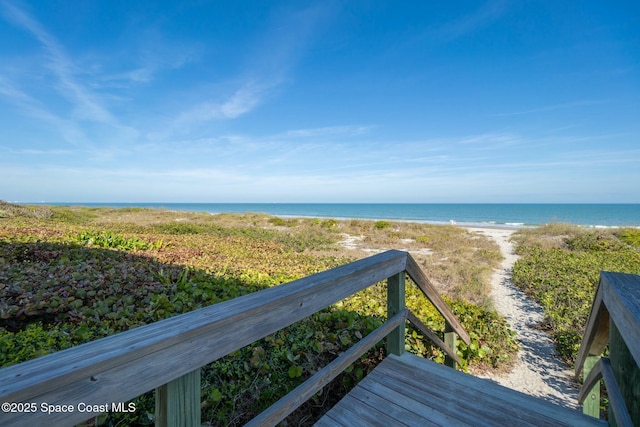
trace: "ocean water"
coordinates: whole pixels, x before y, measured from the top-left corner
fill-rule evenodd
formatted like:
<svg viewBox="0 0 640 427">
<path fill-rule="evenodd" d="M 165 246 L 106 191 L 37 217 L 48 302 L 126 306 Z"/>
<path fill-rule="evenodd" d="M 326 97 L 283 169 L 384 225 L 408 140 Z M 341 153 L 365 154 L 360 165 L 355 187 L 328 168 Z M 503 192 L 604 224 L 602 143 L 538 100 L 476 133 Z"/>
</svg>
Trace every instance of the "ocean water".
<svg viewBox="0 0 640 427">
<path fill-rule="evenodd" d="M 217 213 L 265 213 L 278 216 L 319 217 L 342 219 L 347 218 L 412 221 L 440 224 L 449 224 L 454 222 L 459 225 L 518 227 L 534 226 L 552 223 L 565 223 L 596 227 L 629 226 L 640 227 L 640 204 L 383 204 L 315 203 L 46 203 L 52 205 L 69 205 L 123 207 L 139 207 L 186 211 Z"/>
</svg>

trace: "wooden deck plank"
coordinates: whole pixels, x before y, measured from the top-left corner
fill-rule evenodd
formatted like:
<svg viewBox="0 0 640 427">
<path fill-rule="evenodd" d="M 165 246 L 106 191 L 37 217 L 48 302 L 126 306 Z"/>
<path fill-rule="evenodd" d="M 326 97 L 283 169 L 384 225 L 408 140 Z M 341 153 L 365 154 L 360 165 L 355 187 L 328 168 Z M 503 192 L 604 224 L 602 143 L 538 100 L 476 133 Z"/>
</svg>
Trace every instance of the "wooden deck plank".
<svg viewBox="0 0 640 427">
<path fill-rule="evenodd" d="M 490 380 L 482 379 L 456 371 L 452 373 L 449 368 L 424 359 L 409 353 L 402 357 L 390 357 L 390 361 L 398 361 L 413 369 L 420 369 L 421 373 L 434 372 L 445 382 L 455 383 L 461 386 L 453 390 L 460 390 L 474 389 L 476 398 L 480 395 L 490 397 L 490 399 L 484 399 L 489 403 L 497 401 L 502 401 L 508 404 L 506 408 L 502 406 L 505 410 L 514 407 L 518 407 L 529 412 L 535 412 L 539 426 L 541 418 L 552 420 L 553 425 L 568 425 L 572 426 L 579 425 L 593 425 L 593 421 L 600 422 L 593 418 L 587 417 L 579 411 L 553 404 L 544 400 L 502 386 Z M 414 379 L 416 376 L 415 371 L 410 371 Z"/>
<path fill-rule="evenodd" d="M 327 418 L 355 425 L 390 425 L 379 413 L 393 419 L 392 424 L 458 426 L 502 426 L 507 425 L 530 426 L 604 426 L 607 422 L 586 416 L 575 410 L 558 406 L 552 403 L 509 389 L 491 381 L 474 377 L 408 353 L 401 356 L 390 355 L 352 390 L 349 395 L 327 413 Z"/>
<path fill-rule="evenodd" d="M 369 376 L 368 381 L 363 381 L 358 385 L 362 388 L 385 398 L 393 405 L 397 407 L 394 411 L 403 410 L 409 412 L 411 419 L 423 419 L 422 424 L 426 425 L 443 426 L 453 425 L 456 421 L 456 419 L 416 400 L 408 398 L 405 394 L 395 388 L 379 383 L 374 376 Z M 427 420 L 426 424 L 424 421 L 425 417 Z"/>
<path fill-rule="evenodd" d="M 434 412 L 439 413 L 438 418 L 446 418 L 450 422 L 443 422 L 442 426 L 453 425 L 481 427 L 489 427 L 496 424 L 490 418 L 495 416 L 493 411 L 485 407 L 479 407 L 475 401 L 462 399 L 456 394 L 440 387 L 439 381 L 427 380 L 421 384 L 408 380 L 404 374 L 399 375 L 394 369 L 381 369 L 377 378 L 384 386 L 404 395 L 405 399 L 414 401 L 418 406 L 418 410 L 425 418 L 429 418 Z M 520 422 L 523 426 L 528 424 Z"/>
<path fill-rule="evenodd" d="M 314 424 L 315 427 L 338 427 L 342 426 L 347 427 L 351 427 L 350 425 L 346 425 L 341 422 L 341 421 L 337 419 L 332 417 L 330 413 L 326 413 L 323 417 Z"/>
<path fill-rule="evenodd" d="M 344 425 L 349 426 L 365 425 L 374 427 L 378 426 L 383 427 L 402 425 L 407 425 L 400 419 L 393 418 L 385 413 L 376 408 L 367 405 L 355 398 L 350 393 L 339 402 L 342 404 L 331 409 L 331 418 Z"/>
<path fill-rule="evenodd" d="M 450 392 L 457 393 L 465 393 L 469 399 L 484 398 L 483 406 L 489 406 L 494 407 L 500 412 L 512 413 L 514 417 L 524 417 L 534 413 L 534 425 L 540 425 L 547 421 L 552 425 L 586 425 L 591 425 L 594 419 L 585 416 L 579 411 L 550 403 L 541 398 L 536 398 L 502 386 L 492 381 L 479 378 L 459 372 L 453 373 L 446 367 L 407 353 L 407 357 L 397 359 L 410 366 L 409 373 L 416 369 L 421 369 L 421 372 L 437 372 L 439 377 L 445 383 L 453 383 L 457 385 L 450 388 Z M 468 393 L 468 390 L 473 390 L 478 393 Z M 501 401 L 501 405 L 495 405 Z"/>
<path fill-rule="evenodd" d="M 502 398 L 481 399 L 482 392 L 474 387 L 461 386 L 453 382 L 449 382 L 446 378 L 420 372 L 423 377 L 420 381 L 413 380 L 408 375 L 416 376 L 416 372 L 408 369 L 406 365 L 393 365 L 389 364 L 380 371 L 387 381 L 391 379 L 395 380 L 395 387 L 411 387 L 418 396 L 422 395 L 422 402 L 426 405 L 437 407 L 441 411 L 446 412 L 460 419 L 469 425 L 481 425 L 490 426 L 498 424 L 508 425 L 516 421 L 518 426 L 545 426 L 550 427 L 558 425 L 557 421 L 540 416 L 518 405 L 504 405 L 506 395 Z"/>
<path fill-rule="evenodd" d="M 408 425 L 418 425 L 438 427 L 444 424 L 430 420 L 412 410 L 412 402 L 406 399 L 401 399 L 398 401 L 389 400 L 390 396 L 389 390 L 382 387 L 357 387 L 352 391 L 351 395 L 362 403 L 375 408 L 384 408 L 384 412 L 395 420 L 399 420 Z M 369 385 L 376 384 L 370 380 Z"/>
<path fill-rule="evenodd" d="M 481 415 L 485 418 L 490 419 L 500 416 L 518 420 L 520 424 L 537 425 L 547 425 L 551 426 L 557 424 L 555 419 L 549 419 L 530 412 L 530 407 L 519 404 L 523 402 L 511 402 L 513 390 L 501 387 L 497 388 L 494 393 L 489 393 L 492 399 L 484 399 L 481 406 L 476 403 L 479 394 L 483 395 L 487 394 L 486 387 L 490 388 L 496 384 L 488 380 L 481 380 L 475 377 L 455 371 L 451 372 L 450 368 L 435 363 L 429 368 L 438 369 L 440 375 L 436 375 L 432 372 L 427 370 L 420 370 L 421 375 L 426 379 L 419 381 L 413 381 L 412 385 L 416 386 L 423 392 L 432 391 L 457 408 Z M 402 373 L 401 379 L 409 379 L 416 378 L 415 364 L 395 363 L 389 365 L 390 371 L 384 373 L 394 376 Z M 510 401 L 510 405 L 503 405 L 506 400 Z M 396 362 L 392 358 L 389 362 Z"/>
<path fill-rule="evenodd" d="M 397 418 L 404 420 L 404 411 L 411 414 L 417 415 L 420 420 L 412 425 L 463 426 L 485 427 L 497 425 L 483 418 L 479 418 L 477 413 L 471 410 L 461 411 L 451 404 L 451 399 L 441 395 L 438 389 L 431 384 L 431 390 L 424 390 L 414 386 L 403 376 L 399 379 L 389 375 L 381 364 L 374 373 L 372 373 L 365 377 L 351 393 L 357 393 L 361 388 L 368 389 L 375 389 L 377 394 L 388 396 L 385 412 L 394 412 Z M 396 406 L 394 410 L 389 408 Z"/>
</svg>

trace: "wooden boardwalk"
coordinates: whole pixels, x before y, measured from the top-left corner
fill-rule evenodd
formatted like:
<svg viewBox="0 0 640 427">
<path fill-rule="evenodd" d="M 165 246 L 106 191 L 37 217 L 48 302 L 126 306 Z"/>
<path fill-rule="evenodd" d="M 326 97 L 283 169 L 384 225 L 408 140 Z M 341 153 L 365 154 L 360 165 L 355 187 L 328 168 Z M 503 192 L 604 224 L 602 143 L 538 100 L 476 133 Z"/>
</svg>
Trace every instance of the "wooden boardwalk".
<svg viewBox="0 0 640 427">
<path fill-rule="evenodd" d="M 366 377 L 344 398 L 317 422 L 316 426 L 394 426 L 398 425 L 421 426 L 608 426 L 605 421 L 590 417 L 572 409 L 561 407 L 541 399 L 527 395 L 499 385 L 489 380 L 478 378 L 405 352 L 402 356 L 390 355 L 372 372 Z"/>
</svg>

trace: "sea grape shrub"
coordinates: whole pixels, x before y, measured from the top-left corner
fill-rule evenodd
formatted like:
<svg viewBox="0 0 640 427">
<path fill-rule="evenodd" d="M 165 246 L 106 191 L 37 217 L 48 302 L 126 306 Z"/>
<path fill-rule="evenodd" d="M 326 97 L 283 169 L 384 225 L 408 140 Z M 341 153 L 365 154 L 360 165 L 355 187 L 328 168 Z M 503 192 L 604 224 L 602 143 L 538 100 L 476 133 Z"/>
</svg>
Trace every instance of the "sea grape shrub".
<svg viewBox="0 0 640 427">
<path fill-rule="evenodd" d="M 453 313 L 460 321 L 464 328 L 468 331 L 470 338 L 470 345 L 465 344 L 462 340 L 458 340 L 458 356 L 467 363 L 462 365 L 467 368 L 470 363 L 480 366 L 489 366 L 493 368 L 503 368 L 513 362 L 515 355 L 519 348 L 516 339 L 516 332 L 511 330 L 505 319 L 494 310 L 489 309 L 471 304 L 464 301 L 456 301 L 446 300 Z"/>
<path fill-rule="evenodd" d="M 0 325 L 10 330 L 19 330 L 28 324 L 34 322 L 77 324 L 84 321 L 97 324 L 116 323 L 119 331 L 154 320 L 148 311 L 154 295 L 161 293 L 171 295 L 173 291 L 153 277 L 162 266 L 148 258 L 112 250 L 92 249 L 72 244 L 46 243 L 14 243 L 0 242 L 0 249 L 4 261 L 0 270 L 0 286 L 4 288 L 0 300 Z"/>
</svg>

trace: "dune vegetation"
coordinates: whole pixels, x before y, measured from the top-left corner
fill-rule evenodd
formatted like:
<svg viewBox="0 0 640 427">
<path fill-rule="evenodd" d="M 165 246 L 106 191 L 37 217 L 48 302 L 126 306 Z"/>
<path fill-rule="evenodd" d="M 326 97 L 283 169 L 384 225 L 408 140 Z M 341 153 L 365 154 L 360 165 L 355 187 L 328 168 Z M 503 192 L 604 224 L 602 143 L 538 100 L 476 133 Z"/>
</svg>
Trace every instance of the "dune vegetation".
<svg viewBox="0 0 640 427">
<path fill-rule="evenodd" d="M 0 368 L 83 343 L 322 271 L 390 248 L 410 251 L 453 309 L 472 338 L 471 346 L 460 343 L 461 370 L 505 370 L 518 348 L 506 323 L 490 306 L 488 294 L 490 276 L 501 260 L 498 246 L 490 240 L 457 227 L 410 223 L 275 217 L 263 214 L 210 214 L 141 209 L 23 206 L 0 203 Z M 203 368 L 202 385 L 203 420 L 214 425 L 241 425 L 383 322 L 386 316 L 386 289 L 379 284 Z M 374 367 L 385 351 L 380 344 L 291 416 L 291 422 L 307 424 Z M 153 423 L 153 392 L 137 397 L 135 414 L 104 414 L 96 422 L 103 425 L 144 425 Z M 412 284 L 408 282 L 407 304 L 424 322 L 442 336 L 444 320 Z M 439 361 L 445 356 L 418 332 L 410 329 L 406 341 L 408 350 Z"/>
<path fill-rule="evenodd" d="M 517 253 L 522 257 L 516 262 L 513 271 L 513 280 L 516 285 L 541 304 L 545 312 L 545 324 L 540 326 L 549 330 L 555 341 L 558 352 L 568 364 L 573 365 L 578 352 L 597 285 L 601 270 L 636 274 L 640 274 L 640 228 L 587 228 L 562 224 L 551 224 L 543 227 L 521 230 L 514 235 Z"/>
</svg>

